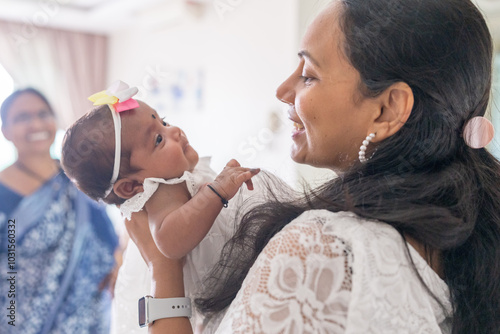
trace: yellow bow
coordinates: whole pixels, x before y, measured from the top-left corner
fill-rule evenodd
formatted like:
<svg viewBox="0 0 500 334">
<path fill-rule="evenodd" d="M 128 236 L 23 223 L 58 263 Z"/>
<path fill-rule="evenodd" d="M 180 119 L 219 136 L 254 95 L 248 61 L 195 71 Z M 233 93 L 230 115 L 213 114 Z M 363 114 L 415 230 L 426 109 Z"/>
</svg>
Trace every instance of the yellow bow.
<svg viewBox="0 0 500 334">
<path fill-rule="evenodd" d="M 112 96 L 108 95 L 106 90 L 103 90 L 103 91 L 96 93 L 92 95 L 88 98 L 90 101 L 94 102 L 94 105 L 101 105 L 110 104 L 112 105 L 118 102 L 118 98 L 116 96 Z"/>
</svg>

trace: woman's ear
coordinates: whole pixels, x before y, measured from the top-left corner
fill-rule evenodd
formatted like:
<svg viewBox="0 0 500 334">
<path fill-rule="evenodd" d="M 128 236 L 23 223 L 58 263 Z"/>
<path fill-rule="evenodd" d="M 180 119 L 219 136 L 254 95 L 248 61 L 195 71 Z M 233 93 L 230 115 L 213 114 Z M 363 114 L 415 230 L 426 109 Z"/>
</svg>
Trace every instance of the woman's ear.
<svg viewBox="0 0 500 334">
<path fill-rule="evenodd" d="M 381 111 L 377 118 L 374 120 L 373 127 L 371 132 L 376 133 L 376 137 L 374 138 L 373 142 L 381 141 L 393 135 L 405 124 L 409 117 L 413 108 L 414 102 L 414 97 L 413 92 L 409 85 L 403 82 L 397 82 L 389 87 L 380 97 L 381 99 Z"/>
<path fill-rule="evenodd" d="M 139 181 L 128 178 L 122 178 L 115 182 L 113 186 L 113 191 L 114 189 L 115 194 L 121 198 L 128 199 L 132 197 L 136 194 L 144 191 L 143 186 L 143 184 L 138 182 Z"/>
</svg>

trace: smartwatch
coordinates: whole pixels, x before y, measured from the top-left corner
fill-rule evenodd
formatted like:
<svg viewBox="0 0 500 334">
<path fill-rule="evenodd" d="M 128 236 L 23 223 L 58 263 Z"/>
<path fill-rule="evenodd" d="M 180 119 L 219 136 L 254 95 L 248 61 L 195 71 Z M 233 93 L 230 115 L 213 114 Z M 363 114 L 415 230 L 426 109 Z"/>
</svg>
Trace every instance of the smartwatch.
<svg viewBox="0 0 500 334">
<path fill-rule="evenodd" d="M 141 328 L 147 326 L 158 319 L 178 317 L 191 317 L 192 313 L 191 306 L 191 302 L 190 298 L 183 297 L 181 298 L 154 298 L 148 295 L 140 298 L 138 302 L 139 314 L 139 324 Z"/>
</svg>

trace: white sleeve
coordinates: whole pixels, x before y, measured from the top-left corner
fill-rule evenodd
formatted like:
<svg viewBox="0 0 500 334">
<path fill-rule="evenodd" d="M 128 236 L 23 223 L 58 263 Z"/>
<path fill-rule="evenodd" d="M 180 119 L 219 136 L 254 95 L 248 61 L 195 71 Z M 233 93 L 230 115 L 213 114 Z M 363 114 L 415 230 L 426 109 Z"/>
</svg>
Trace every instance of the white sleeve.
<svg viewBox="0 0 500 334">
<path fill-rule="evenodd" d="M 226 313 L 217 333 L 344 333 L 352 283 L 352 256 L 349 245 L 336 236 L 323 233 L 323 222 L 319 219 L 312 221 L 295 221 L 286 226 L 282 231 L 275 235 L 261 253 L 252 267 L 235 299 Z"/>
<path fill-rule="evenodd" d="M 449 290 L 446 284 L 427 264 L 425 260 L 410 245 L 406 245 L 399 232 L 387 224 L 381 222 L 365 220 L 347 212 L 334 213 L 323 210 L 312 210 L 304 213 L 285 227 L 281 232 L 275 235 L 257 258 L 235 299 L 228 309 L 216 333 L 371 333 L 398 334 L 403 333 L 434 334 L 451 333 L 448 326 L 452 312 Z M 406 249 L 410 249 L 411 260 Z"/>
</svg>

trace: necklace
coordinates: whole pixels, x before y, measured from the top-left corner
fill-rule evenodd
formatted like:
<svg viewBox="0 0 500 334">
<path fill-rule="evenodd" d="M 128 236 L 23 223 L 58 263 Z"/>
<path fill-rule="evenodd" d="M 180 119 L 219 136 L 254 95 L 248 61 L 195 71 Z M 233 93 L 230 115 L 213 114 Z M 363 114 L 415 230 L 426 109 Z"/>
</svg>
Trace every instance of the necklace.
<svg viewBox="0 0 500 334">
<path fill-rule="evenodd" d="M 21 161 L 17 160 L 14 164 L 19 170 L 30 176 L 38 181 L 43 184 L 47 182 L 50 178 L 46 178 L 35 172 L 22 163 Z"/>
</svg>

